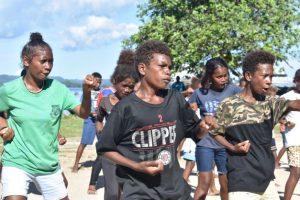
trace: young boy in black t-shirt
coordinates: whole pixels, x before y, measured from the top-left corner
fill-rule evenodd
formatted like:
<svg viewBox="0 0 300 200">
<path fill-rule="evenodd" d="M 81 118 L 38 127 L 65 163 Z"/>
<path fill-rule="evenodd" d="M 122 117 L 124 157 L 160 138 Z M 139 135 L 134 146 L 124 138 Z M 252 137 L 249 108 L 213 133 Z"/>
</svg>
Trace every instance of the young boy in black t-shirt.
<svg viewBox="0 0 300 200">
<path fill-rule="evenodd" d="M 229 97 L 222 102 L 217 113 L 217 122 L 219 127 L 212 132 L 218 142 L 224 145 L 228 150 L 227 170 L 229 199 L 279 199 L 278 193 L 274 183 L 274 158 L 271 151 L 272 131 L 274 127 L 284 112 L 295 110 L 300 110 L 300 100 L 290 101 L 265 95 L 272 83 L 273 69 L 275 58 L 272 54 L 264 51 L 259 50 L 248 53 L 243 61 L 243 73 L 246 85 L 243 91 L 239 94 Z"/>
<path fill-rule="evenodd" d="M 169 83 L 171 78 L 171 67 L 172 63 L 170 50 L 165 43 L 157 41 L 148 41 L 137 48 L 135 58 L 135 65 L 141 77 L 140 86 L 136 92 L 124 98 L 113 108 L 102 133 L 102 138 L 97 148 L 99 153 L 117 163 L 117 174 L 119 181 L 123 187 L 123 199 L 155 199 L 159 200 L 166 199 L 183 199 L 185 200 L 190 198 L 190 188 L 183 178 L 176 154 L 177 146 L 184 137 L 200 138 L 210 128 L 214 125 L 214 120 L 210 118 L 200 121 L 183 97 L 179 92 L 165 89 Z"/>
</svg>

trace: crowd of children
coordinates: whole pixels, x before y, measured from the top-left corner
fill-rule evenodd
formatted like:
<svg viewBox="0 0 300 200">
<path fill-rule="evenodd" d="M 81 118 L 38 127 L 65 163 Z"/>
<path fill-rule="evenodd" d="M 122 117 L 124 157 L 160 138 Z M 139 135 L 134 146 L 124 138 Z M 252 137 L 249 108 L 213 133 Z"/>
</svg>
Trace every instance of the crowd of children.
<svg viewBox="0 0 300 200">
<path fill-rule="evenodd" d="M 98 137 L 96 148 L 98 155 L 93 165 L 88 193 L 93 195 L 96 191 L 96 182 L 101 168 L 105 178 L 105 192 L 104 199 L 110 200 L 129 199 L 170 199 L 174 200 L 205 199 L 210 189 L 215 191 L 213 168 L 217 166 L 221 199 L 280 199 L 274 183 L 274 169 L 279 162 L 272 152 L 272 135 L 274 126 L 280 122 L 287 152 L 290 169 L 290 174 L 285 187 L 284 199 L 290 200 L 300 176 L 300 145 L 299 141 L 300 81 L 300 69 L 296 71 L 294 78 L 295 88 L 280 97 L 268 93 L 272 88 L 273 65 L 276 59 L 273 54 L 262 50 L 251 51 L 244 58 L 242 64 L 244 86 L 238 87 L 230 82 L 228 64 L 221 58 L 212 58 L 207 61 L 200 79 L 194 77 L 191 85 L 184 85 L 177 76 L 175 83 L 170 87 L 172 64 L 172 57 L 170 49 L 165 42 L 150 40 L 140 44 L 135 51 L 127 50 L 122 52 L 118 62 L 111 77 L 113 88 L 109 90 L 100 90 L 102 76 L 98 73 L 87 75 L 83 83 L 83 95 L 81 104 L 64 85 L 48 77 L 53 67 L 53 57 L 52 50 L 39 33 L 32 33 L 29 41 L 22 50 L 21 57 L 25 73 L 19 78 L 5 84 L 0 89 L 0 135 L 4 141 L 4 151 L 2 157 L 2 197 L 6 199 L 26 200 L 29 182 L 34 182 L 42 194 L 44 199 L 68 199 L 67 183 L 58 161 L 58 145 L 66 142 L 65 138 L 58 133 L 63 110 L 70 110 L 80 117 L 85 118 L 83 134 L 72 171 L 76 173 L 79 169 L 79 161 L 85 146 L 93 143 L 94 137 Z M 196 162 L 197 166 L 198 184 L 193 198 L 188 183 L 188 178 Z M 180 166 L 178 152 L 185 137 L 184 158 L 187 163 L 184 173 Z"/>
</svg>

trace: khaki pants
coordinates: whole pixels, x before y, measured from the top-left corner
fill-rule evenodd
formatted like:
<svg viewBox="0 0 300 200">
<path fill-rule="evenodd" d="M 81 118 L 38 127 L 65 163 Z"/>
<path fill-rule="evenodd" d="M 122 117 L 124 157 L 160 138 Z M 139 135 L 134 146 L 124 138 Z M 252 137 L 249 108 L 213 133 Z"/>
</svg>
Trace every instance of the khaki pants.
<svg viewBox="0 0 300 200">
<path fill-rule="evenodd" d="M 261 193 L 242 192 L 229 192 L 229 200 L 280 200 L 278 192 L 274 181 L 271 181 L 268 187 L 265 192 Z"/>
</svg>

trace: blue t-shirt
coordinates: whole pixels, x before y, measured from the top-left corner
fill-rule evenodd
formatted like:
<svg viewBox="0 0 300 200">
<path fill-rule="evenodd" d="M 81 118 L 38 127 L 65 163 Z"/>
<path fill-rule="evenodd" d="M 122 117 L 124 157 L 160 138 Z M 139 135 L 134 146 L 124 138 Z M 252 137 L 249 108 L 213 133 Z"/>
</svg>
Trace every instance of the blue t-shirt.
<svg viewBox="0 0 300 200">
<path fill-rule="evenodd" d="M 172 84 L 171 89 L 174 90 L 181 92 L 185 90 L 185 86 L 183 82 L 176 82 Z"/>
<path fill-rule="evenodd" d="M 200 111 L 200 116 L 203 117 L 208 114 L 213 116 L 216 112 L 221 101 L 227 97 L 234 95 L 240 92 L 242 90 L 237 86 L 232 84 L 228 84 L 221 92 L 210 89 L 204 89 L 202 88 L 195 90 L 189 100 L 189 103 L 197 103 L 198 107 Z M 202 146 L 212 148 L 224 148 L 224 147 L 215 141 L 210 134 L 206 134 L 197 144 L 197 146 Z"/>
</svg>

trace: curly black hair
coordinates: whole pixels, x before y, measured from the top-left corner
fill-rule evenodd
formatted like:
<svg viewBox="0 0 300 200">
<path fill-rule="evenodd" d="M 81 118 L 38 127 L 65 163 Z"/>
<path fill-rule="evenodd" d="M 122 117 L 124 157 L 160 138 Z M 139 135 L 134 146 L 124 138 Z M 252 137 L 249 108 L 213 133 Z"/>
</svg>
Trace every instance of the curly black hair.
<svg viewBox="0 0 300 200">
<path fill-rule="evenodd" d="M 93 77 L 102 79 L 102 75 L 101 74 L 97 72 L 93 72 L 92 75 Z"/>
<path fill-rule="evenodd" d="M 21 52 L 21 60 L 25 57 L 29 58 L 30 61 L 32 59 L 34 54 L 35 54 L 37 49 L 40 48 L 48 48 L 52 53 L 52 49 L 49 44 L 44 41 L 42 36 L 39 32 L 35 32 L 30 34 L 30 38 L 29 42 L 26 43 L 23 48 Z M 25 66 L 24 67 L 25 69 Z"/>
<path fill-rule="evenodd" d="M 157 53 L 159 54 L 163 54 L 170 57 L 172 61 L 171 51 L 166 43 L 165 43 L 161 41 L 153 40 L 149 40 L 145 42 L 141 44 L 140 44 L 136 50 L 134 60 L 135 67 L 137 68 L 140 63 L 144 63 L 145 65 L 149 65 L 152 58 L 153 58 L 153 54 Z"/>
<path fill-rule="evenodd" d="M 126 49 L 122 50 L 118 59 L 117 64 L 118 65 L 125 64 L 130 65 L 134 65 L 134 51 L 131 49 Z"/>
<path fill-rule="evenodd" d="M 275 57 L 272 53 L 262 50 L 255 50 L 248 53 L 243 60 L 242 64 L 243 74 L 245 74 L 245 72 L 250 72 L 252 73 L 256 71 L 259 64 L 269 64 L 273 65 L 275 62 Z"/>
</svg>

